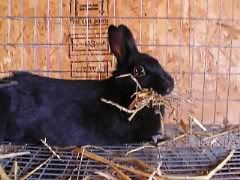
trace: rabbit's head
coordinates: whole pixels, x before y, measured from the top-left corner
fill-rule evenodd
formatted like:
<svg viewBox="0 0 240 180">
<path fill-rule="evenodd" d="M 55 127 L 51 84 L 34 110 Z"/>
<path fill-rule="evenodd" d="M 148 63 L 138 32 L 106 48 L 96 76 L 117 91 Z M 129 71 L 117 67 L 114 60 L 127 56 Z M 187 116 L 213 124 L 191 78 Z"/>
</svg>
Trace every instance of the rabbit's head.
<svg viewBox="0 0 240 180">
<path fill-rule="evenodd" d="M 117 69 L 113 72 L 113 76 L 119 76 L 123 74 L 127 74 L 131 73 L 138 81 L 142 87 L 142 88 L 146 88 L 150 89 L 151 88 L 162 95 L 170 94 L 174 87 L 174 83 L 173 79 L 163 68 L 156 59 L 146 54 L 139 52 L 136 45 L 135 41 L 131 32 L 126 26 L 120 25 L 117 27 L 111 24 L 108 29 L 108 37 L 110 48 L 113 53 L 117 59 Z"/>
</svg>

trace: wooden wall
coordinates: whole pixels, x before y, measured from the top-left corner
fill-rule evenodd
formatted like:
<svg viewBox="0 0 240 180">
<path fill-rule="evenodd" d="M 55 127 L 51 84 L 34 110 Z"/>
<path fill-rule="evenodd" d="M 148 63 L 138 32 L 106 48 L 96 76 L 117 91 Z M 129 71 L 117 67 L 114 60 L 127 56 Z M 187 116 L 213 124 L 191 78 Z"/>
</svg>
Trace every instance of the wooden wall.
<svg viewBox="0 0 240 180">
<path fill-rule="evenodd" d="M 1 76 L 6 76 L 10 70 L 23 70 L 32 71 L 38 74 L 55 78 L 74 79 L 103 79 L 109 77 L 115 66 L 115 60 L 109 53 L 106 35 L 108 24 L 126 24 L 133 32 L 140 50 L 158 58 L 160 63 L 176 78 L 176 91 L 186 97 L 190 96 L 194 101 L 196 107 L 180 103 L 181 107 L 190 109 L 197 118 L 205 123 L 240 123 L 240 117 L 240 0 L 111 0 L 0 0 L 0 68 Z M 184 113 L 179 109 L 179 116 Z M 192 92 L 187 95 L 186 91 Z"/>
</svg>

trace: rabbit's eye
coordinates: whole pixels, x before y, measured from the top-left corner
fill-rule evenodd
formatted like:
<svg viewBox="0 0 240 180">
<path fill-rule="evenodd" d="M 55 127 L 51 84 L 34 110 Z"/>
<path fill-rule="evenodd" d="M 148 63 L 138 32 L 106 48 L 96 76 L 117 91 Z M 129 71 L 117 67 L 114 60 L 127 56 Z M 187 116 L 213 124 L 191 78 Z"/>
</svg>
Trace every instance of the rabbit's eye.
<svg viewBox="0 0 240 180">
<path fill-rule="evenodd" d="M 134 69 L 133 73 L 135 77 L 143 77 L 145 75 L 145 71 L 143 67 L 144 66 L 139 65 L 139 66 L 134 67 Z"/>
</svg>

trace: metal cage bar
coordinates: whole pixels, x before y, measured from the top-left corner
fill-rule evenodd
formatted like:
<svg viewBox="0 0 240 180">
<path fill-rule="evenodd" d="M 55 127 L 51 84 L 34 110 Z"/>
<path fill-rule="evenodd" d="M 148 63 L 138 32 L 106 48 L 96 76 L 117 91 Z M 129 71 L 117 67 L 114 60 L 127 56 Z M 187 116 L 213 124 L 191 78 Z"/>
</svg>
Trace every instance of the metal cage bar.
<svg viewBox="0 0 240 180">
<path fill-rule="evenodd" d="M 152 148 L 146 148 L 132 153 L 127 157 L 134 157 L 152 165 L 154 167 L 158 167 L 160 164 L 160 169 L 163 175 L 194 176 L 208 174 L 208 172 L 214 168 L 229 154 L 230 150 L 234 148 L 236 150 L 232 158 L 228 161 L 226 165 L 215 174 L 212 179 L 235 179 L 240 178 L 240 131 L 232 133 L 231 132 L 217 139 L 217 143 L 211 145 L 211 140 L 206 142 L 203 144 L 194 136 L 183 141 L 170 142 L 163 146 Z M 73 153 L 71 147 L 67 148 L 52 147 L 57 153 L 61 159 L 53 156 L 47 147 L 36 145 L 12 145 L 7 143 L 1 146 L 1 151 L 10 152 L 17 152 L 30 151 L 30 154 L 9 159 L 5 159 L 0 162 L 7 174 L 9 173 L 15 161 L 17 162 L 20 170 L 17 176 L 22 177 L 34 169 L 50 157 L 52 158 L 38 170 L 29 177 L 29 179 L 66 179 L 70 178 L 79 179 L 89 176 L 97 178 L 96 171 L 107 172 L 111 172 L 111 168 L 107 165 L 97 162 L 79 154 Z M 129 145 L 113 146 L 105 146 L 101 147 L 89 146 L 85 149 L 105 158 L 126 166 L 132 166 L 129 162 L 119 161 L 118 159 L 123 157 L 127 152 L 143 145 L 144 144 L 127 144 Z M 134 174 L 127 174 L 134 179 Z M 194 142 L 190 139 L 195 138 Z"/>
</svg>

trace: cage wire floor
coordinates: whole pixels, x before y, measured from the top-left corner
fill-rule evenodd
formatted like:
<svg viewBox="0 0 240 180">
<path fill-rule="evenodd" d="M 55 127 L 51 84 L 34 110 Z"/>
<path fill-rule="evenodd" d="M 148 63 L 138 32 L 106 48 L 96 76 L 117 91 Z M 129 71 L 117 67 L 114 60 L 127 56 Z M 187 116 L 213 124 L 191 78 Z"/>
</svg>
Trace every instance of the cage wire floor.
<svg viewBox="0 0 240 180">
<path fill-rule="evenodd" d="M 240 131 L 239 131 L 225 133 L 225 134 L 216 138 L 205 141 L 194 135 L 188 135 L 188 137 L 181 140 L 171 141 L 168 142 L 162 146 L 152 148 L 143 148 L 140 150 L 130 153 L 129 152 L 134 149 L 144 146 L 143 144 L 131 144 L 119 146 L 106 146 L 101 148 L 92 146 L 87 147 L 86 150 L 102 157 L 127 166 L 132 167 L 133 165 L 128 162 L 120 161 L 120 158 L 126 157 L 126 152 L 129 153 L 127 157 L 134 157 L 152 165 L 154 167 L 158 167 L 163 175 L 178 175 L 183 177 L 192 176 L 206 175 L 211 170 L 224 160 L 231 150 L 234 148 L 235 152 L 229 161 L 219 170 L 215 174 L 211 179 L 240 179 Z M 10 143 L 5 143 L 0 146 L 0 154 L 6 154 L 16 152 L 23 152 L 28 151 L 31 153 L 25 155 L 12 158 L 6 158 L 1 160 L 1 165 L 6 173 L 10 178 L 14 178 L 13 168 L 16 161 L 19 169 L 17 173 L 17 177 L 23 177 L 34 169 L 36 170 L 32 175 L 27 178 L 30 179 L 102 179 L 95 172 L 105 172 L 103 173 L 113 172 L 110 166 L 104 164 L 72 152 L 72 147 L 62 148 L 52 147 L 60 157 L 60 159 L 53 155 L 46 146 L 36 145 L 14 145 Z M 142 179 L 135 175 L 126 173 L 130 177 L 133 179 Z M 44 164 L 38 169 L 35 168 L 42 164 Z"/>
</svg>

